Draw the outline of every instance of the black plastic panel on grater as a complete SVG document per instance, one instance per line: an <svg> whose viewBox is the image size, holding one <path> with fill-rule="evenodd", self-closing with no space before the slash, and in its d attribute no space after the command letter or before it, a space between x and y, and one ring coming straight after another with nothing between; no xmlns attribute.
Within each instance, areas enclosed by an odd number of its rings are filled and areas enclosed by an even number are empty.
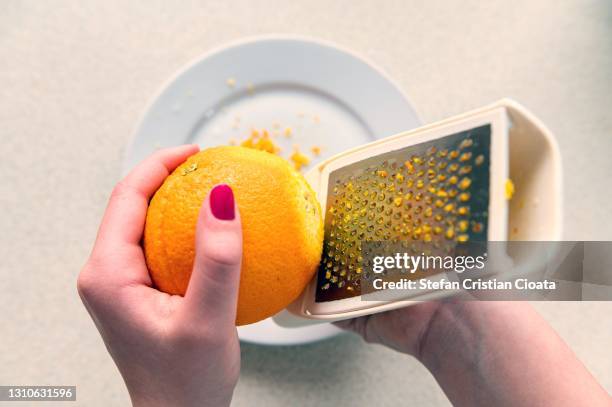
<svg viewBox="0 0 612 407"><path fill-rule="evenodd" d="M365 263L362 248L362 242L380 241L397 242L416 242L421 247L430 245L432 249L452 251L458 244L472 240L486 241L488 225L491 125L479 127L369 158L334 171L330 174L328 188L325 218L325 234L323 254L317 277L316 302L327 302L361 295L360 280L371 272L369 265ZM418 273L411 278L419 278Z"/></svg>

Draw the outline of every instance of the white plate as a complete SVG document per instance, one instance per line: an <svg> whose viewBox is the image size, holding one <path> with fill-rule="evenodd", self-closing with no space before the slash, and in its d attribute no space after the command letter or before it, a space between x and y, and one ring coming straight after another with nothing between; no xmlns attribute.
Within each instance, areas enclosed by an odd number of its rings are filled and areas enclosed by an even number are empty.
<svg viewBox="0 0 612 407"><path fill-rule="evenodd" d="M410 102L398 87L381 71L354 54L336 46L309 39L290 37L262 37L222 47L195 61L166 84L148 108L136 130L134 138L126 153L123 168L125 172L158 148L196 142L202 147L227 144L233 139L239 141L246 139L252 128L268 130L283 150L282 155L287 157L297 144L301 151L314 157L312 163L360 144L416 127L420 121ZM259 323L239 328L240 339L252 343L282 345L309 343L336 335L340 331L331 325L323 324L299 328L281 328L271 318ZM309 150L314 146L322 147L320 156L316 157ZM288 127L291 137L283 135Z"/></svg>

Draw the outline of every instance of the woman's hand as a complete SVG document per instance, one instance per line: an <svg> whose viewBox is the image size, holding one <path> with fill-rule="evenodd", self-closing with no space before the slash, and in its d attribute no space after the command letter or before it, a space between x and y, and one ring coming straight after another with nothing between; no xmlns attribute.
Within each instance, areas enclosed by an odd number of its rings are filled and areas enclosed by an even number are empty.
<svg viewBox="0 0 612 407"><path fill-rule="evenodd" d="M341 327L351 330L361 335L366 341L381 344L414 356L426 366L455 406L611 406L612 400L609 396L556 333L535 311L528 302L463 301L452 299L438 302L425 302L405 308L335 323Z"/></svg>
<svg viewBox="0 0 612 407"><path fill-rule="evenodd" d="M420 359L422 348L432 320L434 320L442 303L432 301L414 305L408 308L403 308L341 321L334 323L339 327L353 332L361 336L366 342L384 345L397 351L411 355Z"/></svg>
<svg viewBox="0 0 612 407"><path fill-rule="evenodd" d="M185 296L169 295L158 291L152 286L141 245L148 201L173 169L198 150L197 146L184 146L159 151L138 165L113 191L92 252L78 279L78 291L124 379L134 405L159 406L216 406L229 405L240 371L240 352L235 323L242 251L241 223L231 189L227 186L217 186L202 204L196 231L196 252L192 276Z"/></svg>

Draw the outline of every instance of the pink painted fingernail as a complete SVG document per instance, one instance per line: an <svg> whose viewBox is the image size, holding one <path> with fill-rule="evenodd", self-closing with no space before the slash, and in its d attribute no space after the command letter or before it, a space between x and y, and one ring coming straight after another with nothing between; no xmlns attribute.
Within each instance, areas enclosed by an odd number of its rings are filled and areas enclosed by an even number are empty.
<svg viewBox="0 0 612 407"><path fill-rule="evenodd" d="M210 194L210 205L212 213L217 219L224 220L232 220L235 218L234 201L234 197L233 192L230 186L226 184L219 184L213 188Z"/></svg>

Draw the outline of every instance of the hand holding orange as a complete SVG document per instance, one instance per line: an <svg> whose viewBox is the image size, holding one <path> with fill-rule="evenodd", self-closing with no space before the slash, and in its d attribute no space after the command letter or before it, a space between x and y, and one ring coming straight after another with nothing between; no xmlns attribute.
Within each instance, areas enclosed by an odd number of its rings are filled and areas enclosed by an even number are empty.
<svg viewBox="0 0 612 407"><path fill-rule="evenodd" d="M243 255L236 325L251 324L278 313L299 296L314 274L320 261L323 237L323 225L320 206L312 190L306 181L288 162L273 154L241 147L217 147L202 151L190 157L169 176L151 200L147 215L144 236L144 246L147 265L157 289L172 294L184 295L191 274L195 250L195 228L201 204L214 185L225 183L232 188L240 213L243 229Z"/></svg>

